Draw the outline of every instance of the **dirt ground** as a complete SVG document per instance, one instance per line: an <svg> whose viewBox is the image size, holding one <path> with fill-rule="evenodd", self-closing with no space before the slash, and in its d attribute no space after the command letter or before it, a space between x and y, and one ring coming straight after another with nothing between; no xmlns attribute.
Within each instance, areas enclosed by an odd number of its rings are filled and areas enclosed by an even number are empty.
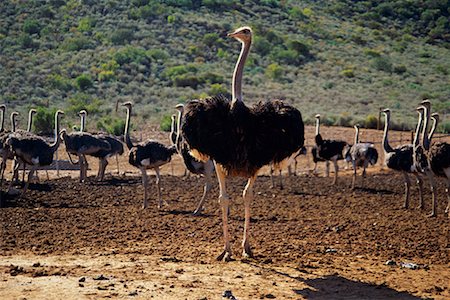
<svg viewBox="0 0 450 300"><path fill-rule="evenodd" d="M255 185L255 198L252 204L251 239L255 259L241 259L244 214L241 194L246 181L241 178L232 178L228 186L233 199L230 216L230 232L235 261L225 263L214 260L222 250L222 233L217 182L208 198L203 216L196 217L191 214L200 198L204 183L202 177L183 177L183 165L178 157L163 168L163 197L168 203L162 210L157 209L155 185L150 186L150 208L141 210L143 193L139 174L127 164L126 154L120 158L120 175L116 174L115 160L111 159L105 182L96 182L93 176L98 165L92 160L89 183L79 183L75 171L50 172L50 180L46 180L44 171L39 171L40 183L32 184L29 193L22 199L8 197L5 208L0 209L0 299L7 299L202 299L232 299L227 290L238 299L450 299L450 247L449 218L443 213L447 203L444 180L438 178L438 217L427 218L431 205L430 190L426 184L425 193L426 205L424 210L417 209L418 198L416 185L412 189L412 209L403 209L403 183L401 175L388 170L380 163L370 169L364 186L351 191L351 172L342 162L338 185L331 186L332 178L323 177L323 165L319 165L319 177L308 172L313 166L309 153L299 160L298 176L283 176L284 189L272 188L267 170L263 170ZM322 135L343 138L351 142L354 132L349 128L325 128ZM381 131L363 131L362 140L381 141ZM410 138L408 134L393 133L392 140L405 142ZM150 136L164 141L166 134L151 131ZM307 144L311 144L312 128L308 128ZM61 148L60 158L66 157ZM154 173L149 171L153 183Z"/></svg>

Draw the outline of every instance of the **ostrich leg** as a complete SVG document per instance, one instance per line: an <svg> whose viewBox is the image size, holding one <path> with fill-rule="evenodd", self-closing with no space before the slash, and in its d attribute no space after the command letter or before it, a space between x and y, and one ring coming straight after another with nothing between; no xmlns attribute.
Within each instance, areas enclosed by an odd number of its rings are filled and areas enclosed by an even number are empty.
<svg viewBox="0 0 450 300"><path fill-rule="evenodd" d="M208 193L211 189L212 185L212 170L208 170L210 169L206 170L204 175L205 177L205 181L204 192L200 201L197 207L193 213L194 216L196 216L200 215L203 210L204 206L204 203L206 199L206 197Z"/></svg>
<svg viewBox="0 0 450 300"><path fill-rule="evenodd" d="M120 175L119 161L119 157L116 153L115 158L116 156L117 171L117 175Z"/></svg>
<svg viewBox="0 0 450 300"><path fill-rule="evenodd" d="M219 202L221 206L222 214L223 227L224 243L224 250L217 258L217 260L222 261L230 261L232 255L229 235L228 230L228 210L230 202L229 196L227 195L226 188L226 172L221 166L214 162L215 166L216 174L218 179L219 185Z"/></svg>
<svg viewBox="0 0 450 300"><path fill-rule="evenodd" d="M435 185L434 177L431 171L432 170L426 170L425 172L428 178L430 183L430 187L432 194L432 210L431 214L427 215L430 217L435 217L437 214L437 195Z"/></svg>
<svg viewBox="0 0 450 300"><path fill-rule="evenodd" d="M26 182L24 186L24 188L22 192L20 197L23 197L25 194L28 188L30 181L32 178L34 173L38 167L37 165L32 165L34 166L31 166L28 176L28 180Z"/></svg>
<svg viewBox="0 0 450 300"><path fill-rule="evenodd" d="M333 161L335 171L333 183L332 183L333 185L337 184L338 174L338 168L337 159L335 158L334 157L332 161Z"/></svg>
<svg viewBox="0 0 450 300"><path fill-rule="evenodd" d="M145 168L143 167L140 168L142 175L142 182L144 190L144 199L143 206L142 208L144 209L148 207L147 191L148 183L147 173Z"/></svg>
<svg viewBox="0 0 450 300"><path fill-rule="evenodd" d="M369 161L365 160L363 165L362 178L361 183L361 187L364 188L364 183L366 176L366 169L368 166L368 162Z"/></svg>
<svg viewBox="0 0 450 300"><path fill-rule="evenodd" d="M416 176L416 181L418 185L419 191L419 204L418 208L421 209L425 208L424 207L423 189L423 181L419 174L418 173L414 173L415 178Z"/></svg>
<svg viewBox="0 0 450 300"><path fill-rule="evenodd" d="M447 182L447 186L446 191L448 200L448 204L446 208L445 213L448 213L449 218L450 216L450 168L448 168L444 170L446 176Z"/></svg>
<svg viewBox="0 0 450 300"><path fill-rule="evenodd" d="M329 161L326 161L326 177L329 177L330 176L329 169L329 163L330 165ZM316 164L317 166L317 163Z"/></svg>
<svg viewBox="0 0 450 300"><path fill-rule="evenodd" d="M270 164L270 174L271 184L271 188L274 188L275 187L274 174L273 176L274 171L273 166L274 165Z"/></svg>
<svg viewBox="0 0 450 300"><path fill-rule="evenodd" d="M19 164L17 163L15 164L13 164L13 176L8 187L7 192L8 194L12 188L14 184L15 183L14 178L18 178L18 174Z"/></svg>
<svg viewBox="0 0 450 300"><path fill-rule="evenodd" d="M356 177L357 175L356 161L352 159L353 173L352 180L352 184L351 189L354 190L355 188Z"/></svg>
<svg viewBox="0 0 450 300"><path fill-rule="evenodd" d="M279 174L280 188L282 191L284 188L283 184L282 171L280 167Z"/></svg>
<svg viewBox="0 0 450 300"><path fill-rule="evenodd" d="M157 168L154 168L156 175L156 182L158 194L158 208L161 209L164 203L166 206L167 204L166 202L162 200L161 186L161 182L160 171L159 167L155 167Z"/></svg>
<svg viewBox="0 0 450 300"><path fill-rule="evenodd" d="M253 199L253 186L257 177L256 173L254 176L250 177L247 183L243 192L244 205L245 213L244 232L243 244L243 256L246 257L253 257L253 253L252 253L249 240L250 224L250 205Z"/></svg>
<svg viewBox="0 0 450 300"><path fill-rule="evenodd" d="M404 176L405 186L405 196L404 205L403 207L407 209L408 208L409 208L410 190L410 180L408 174L406 172L402 172L403 176Z"/></svg>
<svg viewBox="0 0 450 300"><path fill-rule="evenodd" d="M83 156L80 153L78 156L78 160L80 171L80 175L79 182L83 182L84 180L83 175L84 177L84 170L83 172L84 166Z"/></svg>

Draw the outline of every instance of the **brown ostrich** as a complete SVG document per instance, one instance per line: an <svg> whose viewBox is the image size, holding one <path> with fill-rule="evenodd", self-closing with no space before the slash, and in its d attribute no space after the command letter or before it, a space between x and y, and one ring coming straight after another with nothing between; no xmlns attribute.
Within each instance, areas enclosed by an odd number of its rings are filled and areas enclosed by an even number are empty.
<svg viewBox="0 0 450 300"><path fill-rule="evenodd" d="M201 100L192 100L185 105L185 112L182 125L182 134L191 149L191 154L196 158L203 161L210 159L214 161L220 189L219 201L221 206L222 213L224 240L224 251L217 259L226 261L230 259L232 254L230 240L228 232L228 209L230 201L226 188L226 177L231 176L239 176L249 178L243 192L245 216L243 246L243 255L251 258L252 254L249 238L250 218L250 204L253 198L253 188L258 172L262 167L271 163L279 164L297 153L304 144L304 126L300 112L295 108L278 100L257 103L251 107L246 106L243 101L242 92L242 79L245 62L249 52L252 40L252 30L248 27L242 27L227 35L238 40L242 43L241 53L235 67L232 83L232 102L224 97L214 97Z"/></svg>
<svg viewBox="0 0 450 300"><path fill-rule="evenodd" d="M156 181L158 192L158 208L162 208L163 203L161 193L161 188L160 167L170 162L172 155L177 152L175 146L168 147L156 141L151 140L135 145L132 142L129 134L130 128L130 122L132 107L132 102L127 102L122 105L127 108L127 113L125 129L125 143L129 151L129 163L139 169L142 174L142 181L144 189L144 198L143 207L144 209L148 207L148 198L147 194L148 184L147 169L153 169L156 174Z"/></svg>

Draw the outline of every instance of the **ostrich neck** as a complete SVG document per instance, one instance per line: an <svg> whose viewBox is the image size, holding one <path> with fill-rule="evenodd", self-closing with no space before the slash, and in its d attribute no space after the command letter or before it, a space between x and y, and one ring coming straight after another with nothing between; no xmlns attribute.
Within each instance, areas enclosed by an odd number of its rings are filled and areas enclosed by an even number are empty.
<svg viewBox="0 0 450 300"><path fill-rule="evenodd" d="M385 114L385 123L383 137L383 149L385 153L393 152L393 150L388 141L388 132L389 128L390 116L387 114Z"/></svg>
<svg viewBox="0 0 450 300"><path fill-rule="evenodd" d="M424 118L423 116L424 121L423 125L422 136L423 147L427 150L428 150L430 145L430 141L428 138L428 129L430 117L430 110L426 107L425 106L424 113Z"/></svg>
<svg viewBox="0 0 450 300"><path fill-rule="evenodd" d="M80 132L84 132L85 130L86 118L85 114L81 114Z"/></svg>
<svg viewBox="0 0 450 300"><path fill-rule="evenodd" d="M355 144L359 143L359 128L357 127L355 127L355 137L354 142Z"/></svg>
<svg viewBox="0 0 450 300"><path fill-rule="evenodd" d="M182 111L178 111L177 122L177 130L176 143L176 147L178 151L179 149L177 148L179 148L181 141L181 127Z"/></svg>
<svg viewBox="0 0 450 300"><path fill-rule="evenodd" d="M419 118L416 129L413 141L413 146L416 147L419 145L419 138L420 130L422 125L423 119L423 112L421 111L419 111Z"/></svg>
<svg viewBox="0 0 450 300"><path fill-rule="evenodd" d="M50 147L52 153L56 152L56 151L58 148L61 141L61 138L59 134L59 128L60 130L59 121L59 112L55 113L55 131L54 133L55 139L53 143Z"/></svg>
<svg viewBox="0 0 450 300"><path fill-rule="evenodd" d="M438 123L438 119L434 118L433 119L432 117L433 121L432 127L428 136L428 139L431 144L432 138L433 136L437 127Z"/></svg>
<svg viewBox="0 0 450 300"><path fill-rule="evenodd" d="M129 150L133 148L134 146L131 141L129 133L130 125L131 111L131 107L127 107L127 112L125 128L125 134L124 132L125 138L125 142Z"/></svg>
<svg viewBox="0 0 450 300"><path fill-rule="evenodd" d="M16 131L16 119L14 114L12 114L11 117L11 131L14 132Z"/></svg>
<svg viewBox="0 0 450 300"><path fill-rule="evenodd" d="M320 134L320 119L318 118L316 118L316 136Z"/></svg>
<svg viewBox="0 0 450 300"><path fill-rule="evenodd" d="M5 110L4 109L0 109L1 114L0 118L1 116L0 131L3 132L4 130L4 125L5 117L4 119L5 114Z"/></svg>
<svg viewBox="0 0 450 300"><path fill-rule="evenodd" d="M237 102L242 102L242 83L243 71L246 60L249 53L250 48L251 44L251 40L247 42L242 42L242 46L241 51L234 70L232 84L232 105Z"/></svg>
<svg viewBox="0 0 450 300"><path fill-rule="evenodd" d="M33 114L30 110L28 118L27 132L31 132L32 128Z"/></svg>

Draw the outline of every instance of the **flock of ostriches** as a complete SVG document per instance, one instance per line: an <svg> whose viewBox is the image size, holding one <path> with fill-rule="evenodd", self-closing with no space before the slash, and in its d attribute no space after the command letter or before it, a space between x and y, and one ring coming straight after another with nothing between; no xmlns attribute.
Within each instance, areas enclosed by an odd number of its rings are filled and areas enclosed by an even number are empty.
<svg viewBox="0 0 450 300"><path fill-rule="evenodd" d="M243 246L243 255L251 258L252 252L249 240L250 206L253 196L253 186L259 170L266 165L281 170L289 160L306 153L304 145L304 126L300 112L292 106L277 100L257 103L250 108L244 104L242 94L242 82L244 65L249 52L253 34L249 27L242 27L227 35L241 41L242 48L233 73L231 99L222 96L190 101L176 106L178 114L172 116L172 129L169 137L171 145L167 146L152 139L135 145L129 135L132 103L128 102L123 104L127 112L124 141L129 151L129 163L141 171L144 190L144 208L148 207L148 184L147 169L155 169L159 208L163 203L160 185L160 167L170 161L172 156L177 153L181 156L187 169L192 173L202 175L205 179L204 192L194 214L201 213L208 192L211 188L213 173L217 176L220 191L219 198L222 213L224 242L224 251L217 259L229 260L232 254L228 229L228 221L230 198L227 193L226 177L237 176L248 178L243 194L245 216ZM14 160L13 179L8 189L17 178L19 165L28 165L30 170L22 192L24 194L33 175L39 167L51 164L59 144L63 141L71 162L80 166L80 182L86 181L88 167L86 155L99 158L98 180L103 180L109 157L122 154L124 150L121 141L107 134L91 134L85 131L86 111L80 111L81 127L79 131L68 133L64 129L60 131L60 118L63 112L58 110L55 115L55 130L53 144L30 132L32 119L35 110L30 110L28 130L15 130L16 112L11 114L12 128L10 132L4 129L5 105L0 110L2 116L0 142L2 159L1 170L1 182L2 186L7 159ZM393 148L389 145L388 138L390 119L390 109L384 109L385 122L382 146L387 167L403 173L405 181L405 192L404 207L408 209L410 196L410 185L409 172L415 176L419 185L420 205L423 209L422 177L426 176L431 186L432 198L432 217L437 215L437 199L434 176L445 177L448 183L446 191L450 207L450 145L444 142L430 143L438 122L438 114L431 114L431 102L425 99L417 109L419 118L413 143ZM316 126L315 145L311 151L314 163L325 161L327 177L329 173L329 162L333 163L335 168L333 184L338 180L338 160L344 159L353 164L352 189L355 185L357 168L363 167L362 178L364 179L367 166L377 162L378 154L373 144L358 142L359 127L355 126L356 131L354 145L342 141L325 139L320 134L320 115L316 115ZM73 161L71 155L78 156L78 161ZM429 130L431 118L434 123Z"/></svg>

